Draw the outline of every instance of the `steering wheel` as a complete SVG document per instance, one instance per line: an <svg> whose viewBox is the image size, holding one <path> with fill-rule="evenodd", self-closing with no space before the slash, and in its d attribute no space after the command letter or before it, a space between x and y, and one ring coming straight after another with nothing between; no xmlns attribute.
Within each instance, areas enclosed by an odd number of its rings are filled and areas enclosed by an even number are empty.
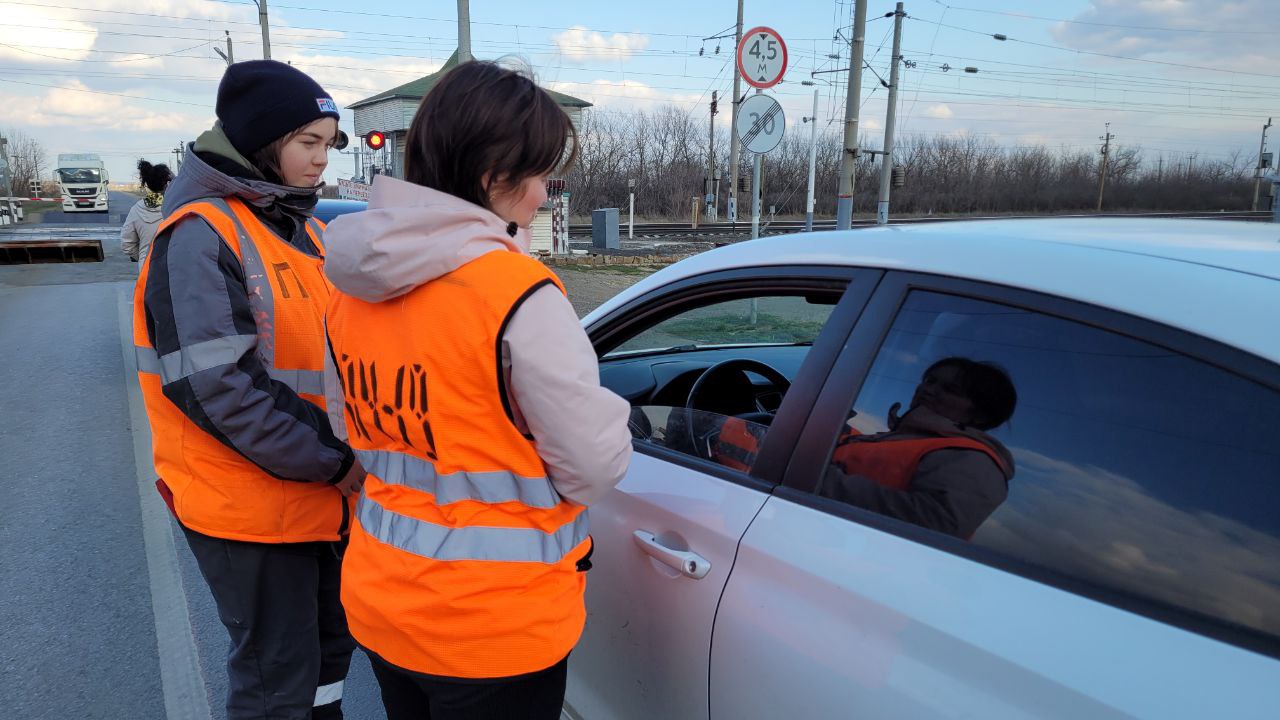
<svg viewBox="0 0 1280 720"><path fill-rule="evenodd" d="M766 378L780 394L785 394L792 384L780 371L763 362L747 358L735 358L716 363L703 372L694 383L687 398L685 408L685 424L689 440L693 447L695 453L710 460L709 438L720 431L720 425L700 434L695 431L694 416L701 393L713 384L708 380L730 371L736 371L744 374L748 371L756 373ZM763 425L770 425L774 416L774 411L769 410L760 403L758 398L752 398L757 410L733 416L741 419ZM706 442L706 453L702 448Z"/></svg>

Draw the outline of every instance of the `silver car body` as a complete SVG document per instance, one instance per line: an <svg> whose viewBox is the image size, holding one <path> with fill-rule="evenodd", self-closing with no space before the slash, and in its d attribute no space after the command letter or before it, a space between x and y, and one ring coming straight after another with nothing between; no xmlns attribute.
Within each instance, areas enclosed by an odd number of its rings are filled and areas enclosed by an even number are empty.
<svg viewBox="0 0 1280 720"><path fill-rule="evenodd" d="M889 532L817 511L763 488L738 483L647 453L640 445L625 481L590 513L597 550L587 589L588 627L571 660L566 716L589 718L989 718L1273 718L1280 707L1280 661L1276 657L986 564ZM1202 221L1047 219L917 225L788 236L741 243L698 255L654 274L607 302L583 320L589 332L667 287L731 268L837 266L927 273L1028 290L1126 313L1238 348L1270 363L1280 363L1280 225ZM646 554L636 531L660 537L665 548L691 551L710 563L709 573L695 580Z"/></svg>

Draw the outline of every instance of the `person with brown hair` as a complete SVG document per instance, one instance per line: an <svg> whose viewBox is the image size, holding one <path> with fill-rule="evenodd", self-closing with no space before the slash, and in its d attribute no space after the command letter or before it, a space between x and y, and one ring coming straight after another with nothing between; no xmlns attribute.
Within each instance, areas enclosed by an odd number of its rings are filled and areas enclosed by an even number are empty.
<svg viewBox="0 0 1280 720"><path fill-rule="evenodd" d="M153 249L143 264L134 297L134 338L141 389L152 429L158 489L176 517L215 600L232 645L227 658L229 720L280 718L340 719L343 684L354 648L339 599L340 563L354 502L365 473L349 447L333 433L325 408L323 315L331 289L322 272L322 224L311 217L330 149L343 144L335 102L313 79L287 64L262 59L230 65L219 84L214 127L189 145L179 173L168 189Z"/></svg>
<svg viewBox="0 0 1280 720"><path fill-rule="evenodd" d="M583 594L592 551L585 507L607 494L625 473L631 450L627 402L600 386L595 353L554 273L528 254L530 222L545 199L547 177L573 160L576 142L571 121L552 98L525 75L488 62L471 61L448 72L425 97L406 136L405 180L376 176L368 211L337 217L328 230L325 270L336 288L326 318L333 370L326 385L335 426L344 425L352 448L370 474L360 497L343 570L343 599L353 636L371 658L389 719L558 718L563 701L568 657L585 625Z"/></svg>

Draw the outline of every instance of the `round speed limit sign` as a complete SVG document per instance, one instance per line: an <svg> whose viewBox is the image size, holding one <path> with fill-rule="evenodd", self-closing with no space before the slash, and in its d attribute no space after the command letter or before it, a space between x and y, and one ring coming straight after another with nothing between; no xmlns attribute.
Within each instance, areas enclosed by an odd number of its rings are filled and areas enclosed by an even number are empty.
<svg viewBox="0 0 1280 720"><path fill-rule="evenodd" d="M773 150L781 142L785 128L785 119L781 105L771 96L760 94L748 96L740 106L735 129L743 145L748 151L759 154L765 154Z"/></svg>
<svg viewBox="0 0 1280 720"><path fill-rule="evenodd" d="M781 81L787 67L788 58L786 45L777 31L767 27L762 26L751 29L743 35L737 49L737 65L739 73L748 84L761 89L772 87Z"/></svg>

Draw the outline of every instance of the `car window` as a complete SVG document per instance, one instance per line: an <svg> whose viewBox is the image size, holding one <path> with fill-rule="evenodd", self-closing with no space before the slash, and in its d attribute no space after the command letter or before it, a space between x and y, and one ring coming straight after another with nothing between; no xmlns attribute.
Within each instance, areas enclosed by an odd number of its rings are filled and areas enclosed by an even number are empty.
<svg viewBox="0 0 1280 720"><path fill-rule="evenodd" d="M613 349L606 357L629 353L645 352L685 345L705 346L743 344L796 344L813 343L834 305L809 302L803 297L773 296L737 299L713 304L683 312L645 329Z"/></svg>
<svg viewBox="0 0 1280 720"><path fill-rule="evenodd" d="M635 330L601 358L602 383L632 402L631 429L635 439L746 473L752 469L767 431L807 353L839 300L840 292L830 291L807 296L778 294L736 298L694 305Z"/></svg>
<svg viewBox="0 0 1280 720"><path fill-rule="evenodd" d="M818 489L819 494L921 526L1094 585L1148 598L1272 636L1280 636L1280 429L1280 393L1218 367L1124 335L1032 311L950 295L918 291L910 294L899 312L849 413Z"/></svg>

